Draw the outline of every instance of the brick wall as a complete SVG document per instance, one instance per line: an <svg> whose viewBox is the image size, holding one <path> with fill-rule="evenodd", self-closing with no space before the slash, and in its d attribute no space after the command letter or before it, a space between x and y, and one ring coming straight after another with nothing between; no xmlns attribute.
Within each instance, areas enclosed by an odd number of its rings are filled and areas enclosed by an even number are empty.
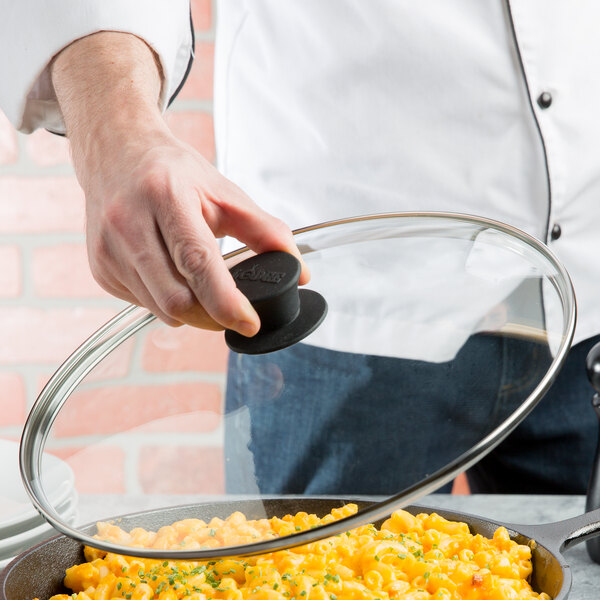
<svg viewBox="0 0 600 600"><path fill-rule="evenodd" d="M84 239L84 198L70 165L68 140L40 130L28 136L15 132L4 115L0 112L0 338L0 437L18 439L28 410L52 373L80 343L126 305L108 295L95 283L89 271ZM203 434L216 447L203 453L218 465L220 424L210 419L181 419L181 415L218 414L223 388L226 351L220 333L163 329L140 337L138 349L127 346L90 378L90 384L65 408L65 415L56 425L56 438L52 443L56 453L67 459L75 470L80 491L123 491L128 472L146 449L152 451L153 463L141 464L140 487L149 492L156 484L148 473L152 469L161 475L161 491L191 491L169 467L172 449L153 449L148 434L141 445L119 443L80 454L76 452L92 433L114 434L110 427L139 426L150 417L159 418L168 428ZM213 6L211 0L192 0L196 40L196 58L186 84L169 112L168 122L173 131L208 158L214 160L214 138L212 128L212 67L214 52ZM132 369L141 376L148 372L152 384L131 384ZM222 474L211 472L213 491L222 491ZM103 418L96 409L101 401ZM191 469L203 466L190 461Z"/></svg>

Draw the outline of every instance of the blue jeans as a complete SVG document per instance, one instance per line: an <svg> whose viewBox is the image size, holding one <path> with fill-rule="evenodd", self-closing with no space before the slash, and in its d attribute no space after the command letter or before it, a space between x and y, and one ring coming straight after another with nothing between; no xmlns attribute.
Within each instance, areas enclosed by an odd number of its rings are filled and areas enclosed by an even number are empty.
<svg viewBox="0 0 600 600"><path fill-rule="evenodd" d="M453 361L440 364L345 353L300 344L273 354L254 356L231 354L227 381L225 442L227 491L232 493L299 494L394 494L448 463L488 433L518 407L540 380L552 360L546 346L535 342L476 334L463 347ZM585 493L594 454L598 427L591 403L593 392L585 377L585 356L595 339L575 346L553 387L528 419L503 443L468 473L473 492L531 493Z"/></svg>

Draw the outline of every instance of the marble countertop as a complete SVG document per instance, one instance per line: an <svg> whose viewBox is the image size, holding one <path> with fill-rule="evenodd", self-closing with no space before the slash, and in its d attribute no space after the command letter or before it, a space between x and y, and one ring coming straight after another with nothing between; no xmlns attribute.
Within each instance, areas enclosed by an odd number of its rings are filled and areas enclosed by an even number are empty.
<svg viewBox="0 0 600 600"><path fill-rule="evenodd" d="M585 496L531 496L509 495L504 496L486 495L475 495L465 496L441 494L434 494L423 499L418 503L435 508L461 511L503 523L529 525L561 521L582 514L585 506ZM588 556L584 542L567 551L564 556L572 571L573 583L569 596L569 600L598 600L600 596L600 565L595 564ZM146 508L133 498L130 506L124 497L115 497L112 505L110 497L102 496L102 504L105 514L125 514ZM80 522L85 523L94 520L93 508L96 503L92 500L81 498L80 511ZM163 506L192 503L193 499L179 497L177 502L173 502L166 498Z"/></svg>

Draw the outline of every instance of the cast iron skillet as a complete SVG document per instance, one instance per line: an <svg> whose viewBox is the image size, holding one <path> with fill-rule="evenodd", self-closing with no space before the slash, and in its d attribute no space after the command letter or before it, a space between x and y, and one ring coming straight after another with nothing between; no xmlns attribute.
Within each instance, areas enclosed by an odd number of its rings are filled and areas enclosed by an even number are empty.
<svg viewBox="0 0 600 600"><path fill-rule="evenodd" d="M479 533L490 538L498 526L505 525L512 539L521 544L528 544L532 547L533 569L531 584L536 592L546 592L555 600L565 600L568 596L572 581L570 568L562 556L562 552L600 532L600 509L567 520L541 525L509 525L458 512L411 505L407 510L415 514L422 512L435 512L450 520L466 522L473 533ZM84 561L82 543L61 535L41 543L26 551L12 561L0 575L0 600L47 600L50 596L60 593L71 593L62 584L65 568ZM360 508L367 506L369 502L344 499L291 497L257 501L241 500L219 504L183 506L163 510L144 513L144 525L148 528L153 528L153 522L164 524L166 511L171 522L191 517L207 519L216 516L224 518L236 510L243 512L248 518L261 518L266 510L268 514L279 516L300 511L324 515L334 508L350 502L356 502ZM128 517L124 516L120 524L123 528L127 528Z"/></svg>

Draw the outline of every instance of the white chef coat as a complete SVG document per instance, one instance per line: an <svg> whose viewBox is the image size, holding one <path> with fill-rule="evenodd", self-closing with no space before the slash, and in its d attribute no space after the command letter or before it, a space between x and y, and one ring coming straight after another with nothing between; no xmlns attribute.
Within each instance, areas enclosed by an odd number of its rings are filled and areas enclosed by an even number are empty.
<svg viewBox="0 0 600 600"><path fill-rule="evenodd" d="M600 51L600 3L591 0L569 3L552 0L430 0L423 2L384 0L368 3L361 0L223 0L218 3L215 73L215 125L219 168L267 210L283 218L292 228L351 215L396 211L451 211L482 215L509 223L547 242L572 275L579 306L577 341L600 332L600 269L594 258L600 254L600 120L596 105L600 96ZM58 114L47 76L47 60L63 46L92 30L113 29L134 32L148 42L160 56L165 76L162 103L177 86L190 51L188 16L182 0L78 1L2 0L9 17L0 27L0 34L11 54L2 57L0 103L13 123L26 132L43 125L58 129ZM30 15L45 13L34 29Z"/></svg>
<svg viewBox="0 0 600 600"><path fill-rule="evenodd" d="M15 127L28 133L41 126L58 133L64 133L64 126L50 78L49 68L52 58L73 41L101 30L130 32L145 40L157 54L160 60L163 76L160 104L164 108L181 83L187 71L193 44L188 0L0 0L0 72L2 79L0 90L0 106Z"/></svg>

